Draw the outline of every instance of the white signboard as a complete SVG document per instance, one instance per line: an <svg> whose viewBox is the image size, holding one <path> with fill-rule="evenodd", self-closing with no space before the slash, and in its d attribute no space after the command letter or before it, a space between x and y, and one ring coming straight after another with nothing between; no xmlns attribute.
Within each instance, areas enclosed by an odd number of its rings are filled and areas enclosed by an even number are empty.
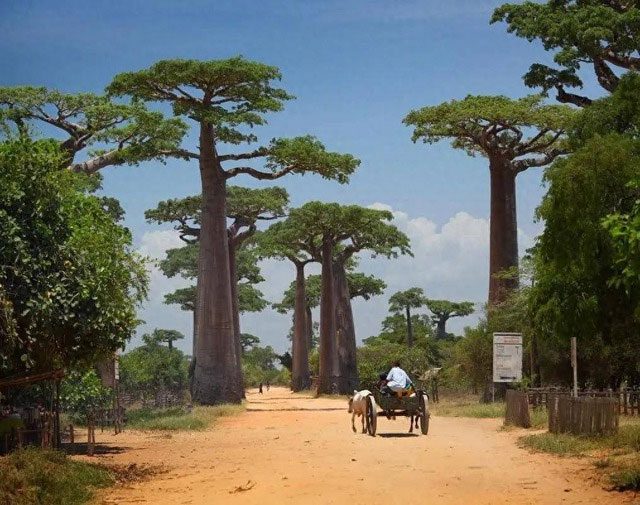
<svg viewBox="0 0 640 505"><path fill-rule="evenodd" d="M493 333L493 381L503 383L518 382L522 380L522 363L523 359L522 348L522 335L518 333Z"/></svg>

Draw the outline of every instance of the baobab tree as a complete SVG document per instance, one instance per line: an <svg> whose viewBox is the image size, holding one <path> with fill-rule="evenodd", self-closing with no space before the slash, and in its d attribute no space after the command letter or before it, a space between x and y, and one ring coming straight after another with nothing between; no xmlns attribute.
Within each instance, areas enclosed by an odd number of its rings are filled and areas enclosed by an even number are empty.
<svg viewBox="0 0 640 505"><path fill-rule="evenodd" d="M425 304L429 310L433 315L433 319L436 324L436 339L443 339L447 337L446 324L449 319L453 317L463 317L472 314L474 311L474 306L473 302L455 302L444 300L426 299Z"/></svg>
<svg viewBox="0 0 640 505"><path fill-rule="evenodd" d="M239 313L243 311L260 311L266 306L261 293L251 285L263 281L257 264L257 258L249 249L240 247L256 233L258 220L273 220L283 216L288 205L288 194L283 188L277 187L258 189L229 186L227 190L227 217L231 223L228 227L228 245L234 332L237 366L236 371L242 384L240 329ZM181 199L174 199L160 202L155 209L148 210L145 214L148 221L158 223L172 222L180 237L188 245L182 248L168 251L166 260L160 264L166 274L175 274L175 268L182 265L181 275L194 277L197 270L197 255L199 250L201 213L202 202L200 196L192 196ZM197 366L196 350L197 346L197 309L194 313L194 334L192 367ZM197 288L194 292L196 298L194 307L197 307ZM243 277L247 282L240 284ZM179 296L178 301L183 302Z"/></svg>
<svg viewBox="0 0 640 505"><path fill-rule="evenodd" d="M374 296L381 295L386 288L386 283L372 275L367 275L360 272L354 272L348 269L347 276L350 298L352 299L361 298L367 301ZM312 310L320 305L321 283L321 275L310 275L306 277L305 286L305 308L306 318L305 322L307 330L308 340L310 345L309 349L313 349L313 327ZM295 280L284 293L281 302L272 305L279 312L284 314L294 310L295 306ZM295 313L294 315L294 326L295 324Z"/></svg>
<svg viewBox="0 0 640 505"><path fill-rule="evenodd" d="M541 88L545 94L555 88L557 101L582 107L590 105L593 100L587 96L566 91L571 88L583 88L583 81L578 72L584 65L591 66L600 86L611 94L620 82L620 74L626 71L640 71L640 27L638 20L640 9L636 2L617 0L589 1L579 0L550 0L546 2L528 2L502 5L494 11L491 23L505 21L509 32L531 41L540 40L546 50L555 52L554 60L558 67L554 68L544 64L534 63L524 77L526 86Z"/></svg>
<svg viewBox="0 0 640 505"><path fill-rule="evenodd" d="M412 138L414 142L421 140L426 143L434 143L444 139L451 139L453 147L463 150L472 156L481 155L489 159L490 185L490 259L489 304L497 304L503 301L518 284L517 276L498 275L518 268L518 255L516 204L516 178L518 174L532 167L541 167L550 163L557 157L565 153L564 134L572 114L571 107L560 105L543 105L541 96L530 96L519 99L512 99L502 96L468 96L462 100L456 100L412 111L404 119L405 124L414 128Z"/></svg>
<svg viewBox="0 0 640 505"><path fill-rule="evenodd" d="M389 300L389 310L391 313L398 314L405 313L407 328L407 347L413 347L413 333L411 317L411 308L419 309L425 305L426 298L424 292L421 288L414 287L407 290L394 293Z"/></svg>
<svg viewBox="0 0 640 505"><path fill-rule="evenodd" d="M273 85L281 76L278 68L236 57L224 60L199 61L193 60L163 60L141 71L117 75L107 89L116 96L128 95L144 101L170 103L175 115L190 119L196 123L199 141L197 151L183 149L182 157L198 161L202 190L201 230L199 256L196 365L194 376L193 399L203 404L236 403L242 399L243 388L239 381L237 350L235 341L233 303L226 218L226 180L242 174L261 180L273 180L291 173L316 173L326 178L346 182L359 163L353 156L329 152L316 138L308 136L286 139L274 139L269 144L250 151L240 152L236 146L258 140L250 129L266 123L265 114L281 110L285 101L293 98L286 91ZM264 169L255 168L253 161L264 159Z"/></svg>
<svg viewBox="0 0 640 505"><path fill-rule="evenodd" d="M138 163L149 160L163 161L167 156L180 155L179 145L188 128L180 118L167 118L160 112L151 111L142 103L135 101L127 104L114 102L107 97L90 93L70 94L42 87L19 86L15 87L0 87L0 124L15 125L22 131L29 122L55 128L60 135L59 144L62 152L61 167L88 174L94 174L105 167Z"/></svg>
<svg viewBox="0 0 640 505"><path fill-rule="evenodd" d="M292 232L305 242L311 243L310 256L315 258L320 257L322 267L321 276L322 280L320 312L320 374L318 388L319 393L337 392L344 393L352 392L357 385L356 340L346 268L355 254L367 250L374 256L380 255L391 258L401 254L410 254L408 237L391 224L392 215L389 211L375 210L353 205L343 206L336 203L324 203L315 201L291 210L286 221Z"/></svg>

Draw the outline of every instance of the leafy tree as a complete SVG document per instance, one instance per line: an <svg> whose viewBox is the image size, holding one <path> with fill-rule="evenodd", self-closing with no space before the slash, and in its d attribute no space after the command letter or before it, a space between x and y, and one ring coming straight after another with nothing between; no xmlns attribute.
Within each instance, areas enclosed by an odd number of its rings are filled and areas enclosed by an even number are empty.
<svg viewBox="0 0 640 505"><path fill-rule="evenodd" d="M454 302L446 300L440 300L428 299L425 303L430 312L434 313L434 317L437 327L436 337L439 339L443 339L447 337L446 326L447 321L453 317L462 317L470 315L474 312L474 306L473 302Z"/></svg>
<svg viewBox="0 0 640 505"><path fill-rule="evenodd" d="M414 127L413 141L422 140L426 143L434 143L444 139L452 139L452 147L464 150L471 156L480 155L488 158L491 184L490 241L490 271L489 304L500 303L517 285L517 277L507 278L497 275L518 265L517 223L516 216L516 175L530 168L547 165L564 152L563 137L572 114L570 107L543 105L540 96L531 96L515 100L502 96L467 96L466 98L412 111L404 119L405 124Z"/></svg>
<svg viewBox="0 0 640 505"><path fill-rule="evenodd" d="M272 226L265 234L269 234L273 228L280 236L289 238L286 243L295 244L305 260L322 262L322 277L320 317L320 367L319 392L331 392L335 389L343 393L349 393L357 386L356 341L348 282L346 270L354 255L367 249L375 256L395 257L399 254L410 254L409 239L393 225L389 224L392 216L391 212L364 208L356 205L344 206L334 203L309 202L299 208L292 209L287 219ZM304 296L300 295L300 311L304 310ZM296 357L294 352L294 370Z"/></svg>
<svg viewBox="0 0 640 505"><path fill-rule="evenodd" d="M252 189L229 185L227 189L227 216L231 223L227 230L234 330L236 345L236 355L238 360L236 371L241 374L242 369L240 361L241 354L239 313L247 311L260 311L268 305L262 297L262 293L251 285L263 281L257 263L257 258L246 246L249 239L255 235L257 228L256 223L260 220L272 220L284 216L288 202L288 194L283 188L275 187L260 189ZM202 201L200 195L185 198L163 201L154 209L148 210L145 214L147 220L158 223L173 222L183 241L188 242L186 247L167 251L167 258L159 265L168 277L179 274L187 278L197 278L198 258ZM197 330L197 311L194 311L193 368L196 364ZM192 304L197 308L197 299ZM193 294L197 297L197 290L193 290ZM242 376L238 379L242 384Z"/></svg>
<svg viewBox="0 0 640 505"><path fill-rule="evenodd" d="M372 296L381 295L386 287L384 281L373 276L357 272L347 271L347 278L349 289L350 298L352 299L360 297L368 301ZM309 350L314 349L314 324L312 318L312 309L320 306L321 280L321 275L309 275L305 281L305 297L306 329L308 338ZM277 311L284 314L295 309L295 290L296 284L294 280L284 293L282 301L272 305Z"/></svg>
<svg viewBox="0 0 640 505"><path fill-rule="evenodd" d="M475 393L486 385L492 379L493 345L492 333L487 329L486 321L482 321L476 328L465 328L464 337L457 342L453 350L453 372L455 376L464 381L469 383Z"/></svg>
<svg viewBox="0 0 640 505"><path fill-rule="evenodd" d="M381 333L376 336L369 337L363 340L365 345L377 345L378 343L389 342L406 346L407 342L407 329L406 316L402 314L393 314L386 317L382 322ZM414 345L426 348L431 348L431 337L433 337L433 329L430 318L426 315L422 314L411 314L411 324L414 337Z"/></svg>
<svg viewBox="0 0 640 505"><path fill-rule="evenodd" d="M578 73L584 64L592 67L598 82L606 91L612 92L618 87L620 71L637 70L640 65L640 26L637 21L640 11L636 1L610 0L549 0L543 3L528 1L518 4L505 4L495 10L491 22L506 21L509 32L531 41L540 40L546 50L554 52L554 61L559 66L555 68L535 62L524 77L526 86L542 88L545 94L552 89L556 89L558 101L583 107L592 104L592 98L567 91L567 88L581 88L584 82Z"/></svg>
<svg viewBox="0 0 640 505"><path fill-rule="evenodd" d="M247 333L241 333L241 343L243 355L245 353L258 344L259 344L260 340L258 337Z"/></svg>
<svg viewBox="0 0 640 505"><path fill-rule="evenodd" d="M128 340L137 326L136 307L146 295L147 277L144 263L132 249L130 231L115 223L111 215L104 210L99 199L87 193L91 186L86 176L58 169L64 156L54 141L32 141L24 137L0 144L0 271L0 332L2 339L0 350L0 369L7 374L22 372L26 370L43 371L58 367L79 367L92 364L101 358L110 356Z"/></svg>
<svg viewBox="0 0 640 505"><path fill-rule="evenodd" d="M425 298L423 290L420 288L409 288L411 289L397 292L390 297L389 302L389 308L390 312L397 314L405 312L406 316L407 334L406 342L408 347L413 347L413 334L411 312L411 308L419 308L424 306L426 298Z"/></svg>
<svg viewBox="0 0 640 505"><path fill-rule="evenodd" d="M176 330L159 329L155 329L151 335L144 335L143 339L146 344L161 344L166 343L169 349L173 349L173 341L184 339L184 335L180 332Z"/></svg>
<svg viewBox="0 0 640 505"><path fill-rule="evenodd" d="M161 113L149 111L142 102L136 101L126 104L113 102L109 98L89 93L69 94L41 87L19 86L15 87L0 87L0 125L14 123L24 132L29 122L53 127L64 137L59 143L62 155L57 161L58 166L92 175L104 167L128 164L137 164L146 160L163 161L166 156L182 156L178 147L186 131L186 125L178 118L167 119Z"/></svg>
<svg viewBox="0 0 640 505"><path fill-rule="evenodd" d="M143 339L145 344L124 354L120 358L120 383L124 391L136 394L156 394L167 390L179 392L184 391L188 383L187 371L188 367L188 362L184 354L180 350L161 345L152 335L144 335Z"/></svg>
<svg viewBox="0 0 640 505"><path fill-rule="evenodd" d="M86 422L89 417L95 417L100 410L108 409L111 405L113 397L113 391L103 385L95 370L91 369L84 372L74 371L66 376L61 384L60 393L61 406L64 411L70 414L74 421L79 423Z"/></svg>
<svg viewBox="0 0 640 505"><path fill-rule="evenodd" d="M292 98L287 92L271 84L281 76L277 68L237 57L225 60L198 61L194 60L163 60L144 70L119 74L107 89L115 95L129 95L146 101L171 103L175 116L187 117L196 123L199 137L198 152L184 151L185 158L198 160L202 186L202 203L198 289L198 331L193 396L196 401L207 404L241 401L243 394L238 367L239 347L235 337L233 303L226 218L226 185L228 179L243 174L262 180L273 180L290 173L317 173L323 177L345 182L360 162L351 156L328 152L319 141L309 136L286 139L274 139L268 145L242 153L236 148L224 154L225 147L256 141L256 136L245 129L266 123L265 114L281 110L285 101ZM240 163L265 158L265 170Z"/></svg>

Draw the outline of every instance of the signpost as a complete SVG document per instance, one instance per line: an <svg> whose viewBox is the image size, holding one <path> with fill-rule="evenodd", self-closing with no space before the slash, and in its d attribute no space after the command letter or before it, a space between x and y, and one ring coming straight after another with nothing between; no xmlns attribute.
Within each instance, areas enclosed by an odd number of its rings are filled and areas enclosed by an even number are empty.
<svg viewBox="0 0 640 505"><path fill-rule="evenodd" d="M523 359L522 344L522 334L518 333L493 333L493 383L510 383L522 381L522 363Z"/></svg>

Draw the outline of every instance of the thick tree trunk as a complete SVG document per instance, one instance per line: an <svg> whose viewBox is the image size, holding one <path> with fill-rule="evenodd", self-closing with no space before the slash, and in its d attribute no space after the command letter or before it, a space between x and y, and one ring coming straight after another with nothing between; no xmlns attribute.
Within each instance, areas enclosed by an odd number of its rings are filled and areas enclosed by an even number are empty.
<svg viewBox="0 0 640 505"><path fill-rule="evenodd" d="M214 149L213 127L209 124L201 123L200 134L200 171L202 186L202 207L198 270L198 334L196 344L196 364L194 372L193 399L198 403L210 405L224 403L239 403L242 398L242 388L238 381L237 364L234 331L226 217L226 183Z"/></svg>
<svg viewBox="0 0 640 505"><path fill-rule="evenodd" d="M305 320L306 326L306 330L308 341L308 349L311 350L314 348L313 339L313 320L311 307L305 303L305 312L306 316Z"/></svg>
<svg viewBox="0 0 640 505"><path fill-rule="evenodd" d="M294 392L310 388L308 345L308 339L305 308L306 302L304 264L296 264L296 282L294 316L294 332L292 344L292 377L291 388Z"/></svg>
<svg viewBox="0 0 640 505"><path fill-rule="evenodd" d="M437 322L436 333L436 338L439 339L445 339L447 335L446 330L446 325L448 318L442 317L440 317Z"/></svg>
<svg viewBox="0 0 640 505"><path fill-rule="evenodd" d="M193 391L194 377L196 361L196 353L197 331L197 300L193 311L193 331L192 350L191 361L189 367L188 373L189 383L189 389L192 396L193 396ZM197 299L197 293L195 298Z"/></svg>
<svg viewBox="0 0 640 505"><path fill-rule="evenodd" d="M518 266L518 248L517 233L515 172L509 162L499 158L492 158L490 162L491 196L490 237L490 260L489 305L495 305L501 303L508 297L509 293L518 287L518 278L500 278L499 274Z"/></svg>
<svg viewBox="0 0 640 505"><path fill-rule="evenodd" d="M413 344L413 331L411 317L410 308L407 304L406 309L407 331L407 346L412 348Z"/></svg>
<svg viewBox="0 0 640 505"><path fill-rule="evenodd" d="M244 379L242 369L242 349L240 336L241 330L240 325L237 270L236 255L236 245L231 237L229 240L229 260L231 287L231 293L233 317L234 337L236 360L237 379L242 388L242 397L246 398L244 386Z"/></svg>
<svg viewBox="0 0 640 505"><path fill-rule="evenodd" d="M318 389L318 393L331 393L335 390L334 383L336 378L335 335L336 328L335 315L334 290L333 259L333 242L324 237L322 249L321 292L320 317L320 345Z"/></svg>
<svg viewBox="0 0 640 505"><path fill-rule="evenodd" d="M356 346L356 339L354 323L347 277L343 262L335 262L333 268L335 283L334 287L335 293L336 329L336 349L338 370L337 385L337 392L341 394L352 394L357 389L359 384L357 367Z"/></svg>

